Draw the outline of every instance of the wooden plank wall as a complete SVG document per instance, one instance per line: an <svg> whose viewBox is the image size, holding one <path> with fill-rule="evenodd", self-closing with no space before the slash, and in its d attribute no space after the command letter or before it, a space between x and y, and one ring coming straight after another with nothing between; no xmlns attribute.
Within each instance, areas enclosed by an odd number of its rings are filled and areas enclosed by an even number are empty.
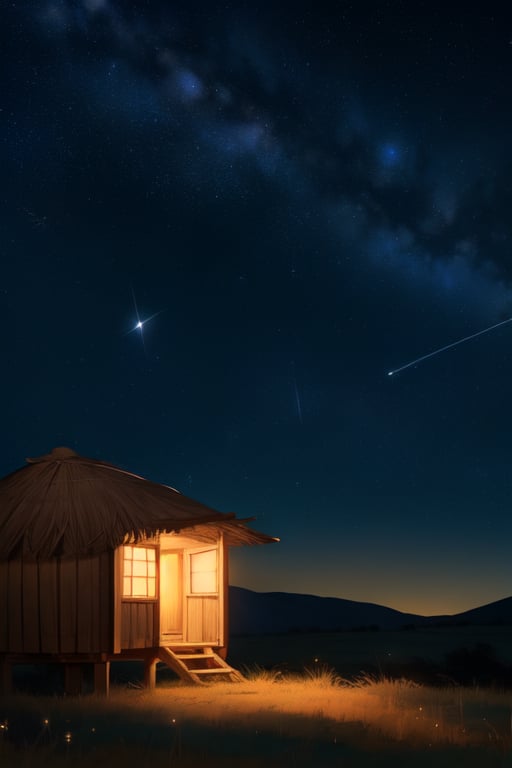
<svg viewBox="0 0 512 768"><path fill-rule="evenodd" d="M67 653L75 653L77 650L77 606L78 602L77 597L77 566L76 559L65 559L59 562L58 596L59 606L59 620L60 652ZM44 600L41 605L41 611L44 611Z"/></svg>
<svg viewBox="0 0 512 768"><path fill-rule="evenodd" d="M99 616L101 617L99 622L98 643L100 648L109 648L110 651L114 651L114 612L113 608L114 602L114 590L115 576L113 572L114 562L114 553L106 552L99 556L100 563L99 574Z"/></svg>
<svg viewBox="0 0 512 768"><path fill-rule="evenodd" d="M37 562L31 561L22 564L22 623L23 645L24 651L28 653L36 653L40 651L40 626L38 604L39 583L38 566Z"/></svg>
<svg viewBox="0 0 512 768"><path fill-rule="evenodd" d="M14 560L0 563L0 653L46 653L51 654L112 652L112 640L111 592L113 588L112 553L106 553L96 556L77 559L57 559L42 562Z"/></svg>
<svg viewBox="0 0 512 768"><path fill-rule="evenodd" d="M22 569L20 561L14 561L8 564L7 589L8 623L8 650L12 649L16 650L23 647L23 631L22 608Z"/></svg>
<svg viewBox="0 0 512 768"><path fill-rule="evenodd" d="M51 561L47 561L39 563L39 606L44 603L45 609L39 611L40 623L41 647L40 649L42 653L52 653L56 647L59 648L59 611L58 588L58 565L56 560Z"/></svg>
<svg viewBox="0 0 512 768"><path fill-rule="evenodd" d="M121 607L121 648L126 649L132 649L150 647L158 645L158 638L154 639L155 612L158 608L158 603L146 601L142 602L130 601L123 601Z"/></svg>
<svg viewBox="0 0 512 768"><path fill-rule="evenodd" d="M207 596L189 596L187 598L187 627L186 640L189 642L210 642L216 645L219 643L219 600L217 595Z"/></svg>

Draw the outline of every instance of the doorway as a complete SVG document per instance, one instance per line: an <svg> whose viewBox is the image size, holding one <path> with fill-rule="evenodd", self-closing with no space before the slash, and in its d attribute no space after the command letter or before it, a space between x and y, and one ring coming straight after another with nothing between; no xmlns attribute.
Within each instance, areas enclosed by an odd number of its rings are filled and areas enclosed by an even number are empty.
<svg viewBox="0 0 512 768"><path fill-rule="evenodd" d="M183 641L183 553L179 551L161 551L160 558L160 645L170 645L174 642Z"/></svg>

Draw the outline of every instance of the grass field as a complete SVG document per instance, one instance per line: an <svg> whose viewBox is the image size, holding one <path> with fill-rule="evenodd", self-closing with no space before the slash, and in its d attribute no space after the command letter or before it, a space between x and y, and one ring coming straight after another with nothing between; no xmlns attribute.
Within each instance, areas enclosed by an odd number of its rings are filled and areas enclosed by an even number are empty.
<svg viewBox="0 0 512 768"><path fill-rule="evenodd" d="M163 766L216 768L220 766L292 766L397 767L413 766L505 768L512 765L512 694L470 689L434 689L410 684L406 681L362 681L355 685L346 685L331 672L317 669L298 678L274 678L269 672L256 672L247 682L238 684L218 683L197 687L174 683L161 684L153 693L130 688L114 690L109 700L90 696L74 699L17 695L1 701L0 708L0 764L3 768L81 766Z"/></svg>
<svg viewBox="0 0 512 768"><path fill-rule="evenodd" d="M215 683L203 686L187 686L160 672L156 691L140 689L138 672L121 671L108 700L89 695L74 699L62 696L18 694L0 699L0 767L5 768L52 768L98 766L117 768L145 767L206 768L233 767L298 768L388 768L446 768L512 768L512 692L492 688L423 686L405 679L368 678L345 680L332 665L328 666L323 659L342 644L346 662L350 643L354 642L350 653L369 653L363 642L398 651L398 641L405 643L402 655L434 647L428 637L414 636L413 649L408 639L415 633L361 633L360 644L353 633L329 637L333 649L323 635L264 638L241 638L232 645L236 653L259 650L260 657L276 663L245 670L248 681L239 684ZM439 654L460 643L461 637L437 639ZM301 653L306 662L299 674L286 668L299 666ZM467 633L466 639L481 642L489 639Z"/></svg>

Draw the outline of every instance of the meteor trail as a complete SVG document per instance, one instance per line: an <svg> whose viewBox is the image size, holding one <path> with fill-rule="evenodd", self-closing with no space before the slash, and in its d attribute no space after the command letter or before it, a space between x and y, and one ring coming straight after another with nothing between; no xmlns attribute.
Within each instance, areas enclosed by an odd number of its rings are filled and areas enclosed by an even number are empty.
<svg viewBox="0 0 512 768"><path fill-rule="evenodd" d="M295 368L293 360L291 363L292 369L292 374L294 386L295 397L296 401L297 413L300 424L303 425L302 409L300 396L296 377L295 372Z"/></svg>
<svg viewBox="0 0 512 768"><path fill-rule="evenodd" d="M301 425L303 424L302 409L301 404L300 397L296 380L294 382L295 387L295 391L297 410L299 420Z"/></svg>
<svg viewBox="0 0 512 768"><path fill-rule="evenodd" d="M496 328L506 324L512 322L512 317L472 334L446 345L420 357L394 370L388 371L387 375L392 376L416 364L436 355L456 346L486 333Z"/></svg>

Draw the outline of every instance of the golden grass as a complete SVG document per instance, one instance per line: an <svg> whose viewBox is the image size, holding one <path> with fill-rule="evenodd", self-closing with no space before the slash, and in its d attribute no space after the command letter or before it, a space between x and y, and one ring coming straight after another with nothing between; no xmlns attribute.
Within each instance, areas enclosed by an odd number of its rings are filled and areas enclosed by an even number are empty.
<svg viewBox="0 0 512 768"><path fill-rule="evenodd" d="M222 683L199 688L188 686L157 689L152 699L152 706L168 706L181 718L190 717L220 726L231 724L253 727L255 723L268 729L283 728L277 722L280 717L292 715L297 717L290 726L290 735L303 735L306 730L314 731L316 723L323 720L331 725L356 723L396 741L407 741L419 744L445 743L461 745L500 743L504 749L512 748L512 694L460 688L440 689L421 686L405 680L363 679L355 683L347 683L329 671L306 671L306 677L268 679L268 675L256 676L241 685Z"/></svg>
<svg viewBox="0 0 512 768"><path fill-rule="evenodd" d="M202 766L307 766L310 753L311 764L336 765L336 754L343 755L343 766L388 765L395 751L409 755L416 765L451 765L455 754L464 766L512 766L512 694L462 688L436 689L401 681L364 679L349 685L331 671L313 669L302 676L286 677L257 670L249 674L246 682L238 684L218 682L200 687L176 683L160 684L155 691L114 689L109 700L91 696L77 699L13 696L0 702L0 760L2 768L25 766L58 766L73 763L73 768L93 764L117 766ZM11 731L26 727L26 739L21 731L13 747ZM430 755L432 762L421 762Z"/></svg>

